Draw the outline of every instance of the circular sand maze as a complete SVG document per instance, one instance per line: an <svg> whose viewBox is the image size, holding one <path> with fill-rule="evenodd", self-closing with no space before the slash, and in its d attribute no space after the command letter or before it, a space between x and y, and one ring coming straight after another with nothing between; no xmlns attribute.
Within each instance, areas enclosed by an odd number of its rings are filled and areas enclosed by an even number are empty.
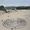
<svg viewBox="0 0 30 30"><path fill-rule="evenodd" d="M27 23L24 19L19 18L16 20L8 19L3 22L2 25L7 28L16 28L14 27L19 28L25 27Z"/></svg>

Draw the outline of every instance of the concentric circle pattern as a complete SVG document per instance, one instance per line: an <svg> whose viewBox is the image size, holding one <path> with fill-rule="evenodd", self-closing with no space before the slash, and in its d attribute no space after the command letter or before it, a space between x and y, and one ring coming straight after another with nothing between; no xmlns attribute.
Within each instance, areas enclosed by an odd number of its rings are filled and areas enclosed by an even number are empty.
<svg viewBox="0 0 30 30"><path fill-rule="evenodd" d="M26 21L22 19L13 20L9 19L7 19L7 20L3 22L3 26L9 28L16 28L14 27L19 28L24 27L26 25Z"/></svg>

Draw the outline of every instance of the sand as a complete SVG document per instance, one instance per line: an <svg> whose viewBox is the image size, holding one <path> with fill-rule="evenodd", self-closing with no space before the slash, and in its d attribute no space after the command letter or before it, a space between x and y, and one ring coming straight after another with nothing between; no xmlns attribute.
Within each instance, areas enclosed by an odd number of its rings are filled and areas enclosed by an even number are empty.
<svg viewBox="0 0 30 30"><path fill-rule="evenodd" d="M27 23L25 27L23 28L16 29L14 28L13 30L30 30L30 10L19 10L15 11L11 11L8 13L7 13L0 11L0 30L10 30L12 29L7 28L2 25L3 21L5 21L7 19L15 19L20 18L25 19Z"/></svg>

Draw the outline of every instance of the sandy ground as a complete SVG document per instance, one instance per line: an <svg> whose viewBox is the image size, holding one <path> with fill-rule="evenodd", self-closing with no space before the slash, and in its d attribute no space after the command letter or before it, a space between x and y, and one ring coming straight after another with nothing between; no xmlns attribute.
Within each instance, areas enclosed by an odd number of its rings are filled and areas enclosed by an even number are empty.
<svg viewBox="0 0 30 30"><path fill-rule="evenodd" d="M22 18L26 20L27 24L24 28L16 29L17 30L30 30L30 10L19 10L15 11L11 11L8 13L7 13L0 11L0 30L12 30L8 28L8 29L3 26L2 24L2 20L5 21L3 20L9 19L13 19ZM12 29L15 30L15 29L16 28Z"/></svg>

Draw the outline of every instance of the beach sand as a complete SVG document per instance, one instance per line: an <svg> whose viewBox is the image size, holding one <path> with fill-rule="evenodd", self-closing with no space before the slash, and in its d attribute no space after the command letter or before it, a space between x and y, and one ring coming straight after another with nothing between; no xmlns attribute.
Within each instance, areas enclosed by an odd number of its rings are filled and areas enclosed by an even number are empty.
<svg viewBox="0 0 30 30"><path fill-rule="evenodd" d="M9 13L7 13L0 11L0 30L10 30L12 29L7 28L9 29L5 28L2 24L4 20L5 21L7 19L15 19L20 18L25 19L27 23L25 27L23 28L16 29L14 28L13 30L30 30L30 10L19 10L15 11L14 10L10 11Z"/></svg>

